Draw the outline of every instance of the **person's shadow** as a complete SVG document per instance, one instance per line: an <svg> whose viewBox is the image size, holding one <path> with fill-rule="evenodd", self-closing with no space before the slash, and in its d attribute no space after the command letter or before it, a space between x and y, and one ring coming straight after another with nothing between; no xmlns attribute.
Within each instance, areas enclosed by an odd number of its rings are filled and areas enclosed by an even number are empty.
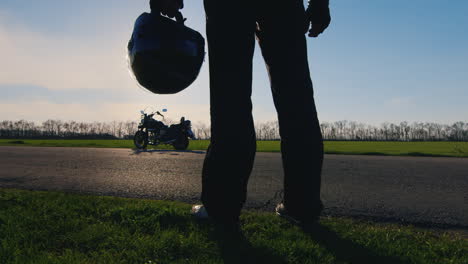
<svg viewBox="0 0 468 264"><path fill-rule="evenodd" d="M393 256L382 256L375 253L366 248L347 239L341 237L324 225L317 224L302 230L311 237L310 238L322 246L330 253L335 256L337 262L343 263L358 263L360 264L365 263L388 264L401 264L410 263L409 261Z"/></svg>
<svg viewBox="0 0 468 264"><path fill-rule="evenodd" d="M258 248L254 248L248 240L244 236L241 232L226 232L219 229L215 229L210 235L217 243L220 250L221 256L224 264L238 264L240 263L245 264L249 263L256 264L264 263L273 264L286 263L286 261L279 255L273 253L264 249Z"/></svg>
<svg viewBox="0 0 468 264"><path fill-rule="evenodd" d="M320 245L336 258L335 261L338 263L356 263L361 264L365 263L388 264L405 264L410 262L394 256L381 256L370 250L347 239L342 238L325 226L318 224L303 230L311 239ZM214 230L211 235L216 241L220 250L224 263L231 264L244 263L287 263L287 261L279 255L271 252L270 250L253 247L249 241L245 238L241 232L235 233L228 233L218 230Z"/></svg>

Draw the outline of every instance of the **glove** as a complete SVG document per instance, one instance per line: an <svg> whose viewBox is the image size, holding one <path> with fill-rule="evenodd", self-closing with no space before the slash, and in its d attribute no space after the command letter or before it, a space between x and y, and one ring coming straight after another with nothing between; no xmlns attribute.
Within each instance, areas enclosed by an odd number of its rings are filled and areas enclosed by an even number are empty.
<svg viewBox="0 0 468 264"><path fill-rule="evenodd" d="M331 18L329 6L329 0L309 0L309 4L306 13L307 22L313 26L307 29L309 32L309 37L317 37L321 34L327 29L331 22Z"/></svg>
<svg viewBox="0 0 468 264"><path fill-rule="evenodd" d="M160 13L171 18L173 18L179 15L180 11L178 10L183 9L184 5L183 0L150 0L150 4L152 11L153 12Z"/></svg>

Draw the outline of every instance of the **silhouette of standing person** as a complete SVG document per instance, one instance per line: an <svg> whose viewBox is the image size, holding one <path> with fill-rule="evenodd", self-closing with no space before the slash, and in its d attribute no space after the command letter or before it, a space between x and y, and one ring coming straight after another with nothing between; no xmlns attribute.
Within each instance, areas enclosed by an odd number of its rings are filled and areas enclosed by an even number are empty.
<svg viewBox="0 0 468 264"><path fill-rule="evenodd" d="M260 46L269 74L274 103L277 111L280 130L282 159L284 170L284 199L276 208L277 214L303 224L316 222L323 208L320 196L322 163L323 159L323 140L317 115L308 63L305 33L309 32L309 37L317 37L327 28L330 22L329 0L310 0L306 11L302 0L275 1L263 0L204 0L206 15L210 73L211 126L211 143L205 159L202 175L202 204L192 207L192 214L200 218L208 217L216 223L229 227L237 225L242 208L246 200L248 180L252 170L256 151L256 138L252 113L252 65L256 37ZM151 0L151 4L163 14L174 17L183 6L183 0Z"/></svg>

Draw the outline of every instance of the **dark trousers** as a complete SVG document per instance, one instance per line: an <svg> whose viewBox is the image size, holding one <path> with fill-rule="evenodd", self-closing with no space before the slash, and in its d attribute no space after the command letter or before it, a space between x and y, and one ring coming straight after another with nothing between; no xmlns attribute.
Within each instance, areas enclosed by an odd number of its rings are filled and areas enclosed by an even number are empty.
<svg viewBox="0 0 468 264"><path fill-rule="evenodd" d="M252 64L256 35L269 73L274 102L277 110L280 129L282 158L284 170L284 204L291 213L299 217L319 214L323 207L320 198L321 173L323 158L323 142L314 100L312 83L308 65L305 32L307 24L302 0L275 1L261 0L205 0L205 7L207 18L207 32L209 52L211 112L211 142L204 164L202 176L202 201L211 217L221 221L237 220L246 198L248 180L253 167L256 149L256 141L252 111L251 93L252 89Z"/></svg>

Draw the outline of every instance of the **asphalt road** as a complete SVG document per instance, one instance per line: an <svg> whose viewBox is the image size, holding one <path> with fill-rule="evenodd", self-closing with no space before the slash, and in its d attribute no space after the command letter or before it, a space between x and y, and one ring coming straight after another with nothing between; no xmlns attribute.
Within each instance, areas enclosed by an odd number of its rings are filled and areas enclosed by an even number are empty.
<svg viewBox="0 0 468 264"><path fill-rule="evenodd" d="M438 227L468 228L468 159L454 158L398 157L326 155L323 173L322 196L326 209L323 214L331 215L359 217L403 222ZM192 203L198 202L201 189L201 174L204 152L187 152L159 151L137 152L127 149L56 148L0 147L0 187L39 190L55 190L79 193L170 200L177 200ZM280 154L274 153L258 153L253 173L249 185L249 194L246 208L264 210L272 210L280 198L278 193L282 188L283 175Z"/></svg>

